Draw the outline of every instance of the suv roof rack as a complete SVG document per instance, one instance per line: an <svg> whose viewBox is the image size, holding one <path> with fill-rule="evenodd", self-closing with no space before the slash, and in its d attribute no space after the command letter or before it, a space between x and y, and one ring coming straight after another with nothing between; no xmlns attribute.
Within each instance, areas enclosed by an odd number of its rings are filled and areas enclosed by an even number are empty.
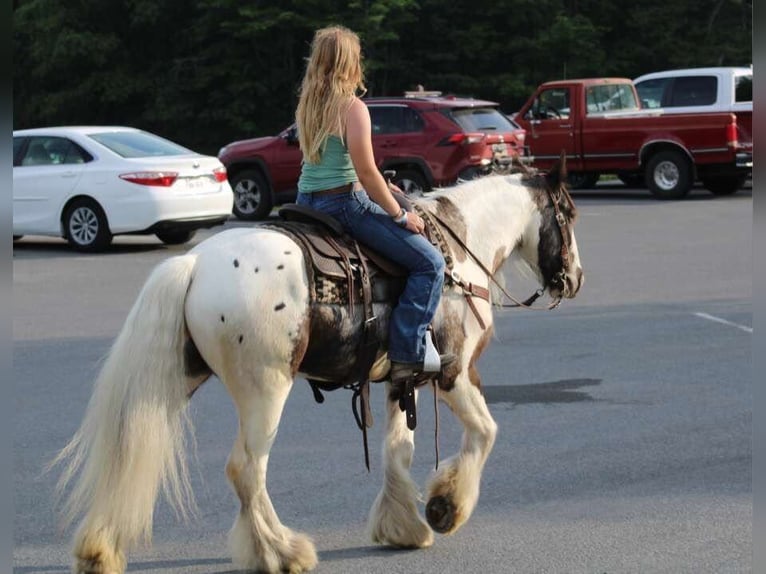
<svg viewBox="0 0 766 574"><path fill-rule="evenodd" d="M430 90L422 90L418 89L420 90L406 91L404 93L404 97L408 98L425 97L439 97L442 95L442 91Z"/></svg>

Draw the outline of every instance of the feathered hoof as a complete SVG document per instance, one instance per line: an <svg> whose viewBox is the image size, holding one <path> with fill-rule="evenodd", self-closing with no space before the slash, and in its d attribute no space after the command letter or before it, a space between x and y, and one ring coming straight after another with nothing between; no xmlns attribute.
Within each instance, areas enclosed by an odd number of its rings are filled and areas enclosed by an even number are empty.
<svg viewBox="0 0 766 574"><path fill-rule="evenodd" d="M449 499L444 496L435 496L430 499L426 506L426 519L433 530L440 533L448 533L454 528L455 524L456 509L453 503Z"/></svg>
<svg viewBox="0 0 766 574"><path fill-rule="evenodd" d="M72 570L73 574L123 574L125 570L126 564L124 557L120 554L107 556L102 553L91 557L77 557L73 565Z"/></svg>
<svg viewBox="0 0 766 574"><path fill-rule="evenodd" d="M312 570L318 565L318 559L314 544L309 536L296 532L290 541L289 548L283 557L282 562L283 571L292 574L298 574Z"/></svg>
<svg viewBox="0 0 766 574"><path fill-rule="evenodd" d="M235 566L239 569L258 572L264 574L280 574L286 572L292 574L298 574L312 570L318 565L318 559L314 544L309 536L284 528L279 538L262 538L256 542L253 532L250 528L248 521L242 518L241 513L230 533L229 544Z"/></svg>
<svg viewBox="0 0 766 574"><path fill-rule="evenodd" d="M414 504L397 504L388 497L384 496L379 496L372 508L369 520L369 531L371 540L376 543L404 549L424 548L429 547L433 544L434 539L432 530L420 516Z"/></svg>
<svg viewBox="0 0 766 574"><path fill-rule="evenodd" d="M114 543L113 537L108 529L99 528L89 529L83 525L77 533L73 550L74 562L72 568L73 574L122 574L126 568L126 556Z"/></svg>

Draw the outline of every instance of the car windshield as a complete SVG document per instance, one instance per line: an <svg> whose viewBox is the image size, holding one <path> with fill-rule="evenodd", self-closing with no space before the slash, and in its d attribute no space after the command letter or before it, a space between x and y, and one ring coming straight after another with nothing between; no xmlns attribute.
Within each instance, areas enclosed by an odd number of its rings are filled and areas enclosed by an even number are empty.
<svg viewBox="0 0 766 574"><path fill-rule="evenodd" d="M170 156L193 154L194 152L177 144L157 136L144 132L119 131L90 134L88 136L115 153L125 158L136 158Z"/></svg>
<svg viewBox="0 0 766 574"><path fill-rule="evenodd" d="M450 116L466 131L477 132L495 131L506 132L512 132L517 128L507 117L494 108L487 107L479 108L453 109L449 111Z"/></svg>

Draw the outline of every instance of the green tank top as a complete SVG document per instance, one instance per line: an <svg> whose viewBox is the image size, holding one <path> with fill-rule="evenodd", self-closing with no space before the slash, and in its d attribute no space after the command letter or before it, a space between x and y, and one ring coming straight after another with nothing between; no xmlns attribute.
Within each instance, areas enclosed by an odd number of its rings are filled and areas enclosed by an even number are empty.
<svg viewBox="0 0 766 574"><path fill-rule="evenodd" d="M298 184L298 190L302 193L309 193L334 188L358 181L354 167L347 149L339 137L331 135L326 138L319 163L313 164L304 160L301 167L301 172Z"/></svg>

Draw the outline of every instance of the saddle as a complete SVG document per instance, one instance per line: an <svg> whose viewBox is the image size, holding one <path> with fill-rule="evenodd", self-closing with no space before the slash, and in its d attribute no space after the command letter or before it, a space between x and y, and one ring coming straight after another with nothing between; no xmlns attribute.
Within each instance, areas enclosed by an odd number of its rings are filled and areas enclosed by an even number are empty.
<svg viewBox="0 0 766 574"><path fill-rule="evenodd" d="M277 225L298 239L311 263L315 278L316 301L347 304L352 312L358 295L357 290L361 288L362 302L366 309L368 302L395 302L403 289L407 274L406 269L381 255L371 248L359 243L347 235L338 221L332 217L313 209L295 204L286 204L278 212L283 221ZM322 284L323 277L335 281L345 281L347 289L345 294L337 294L335 300L331 300L333 295L325 292L326 286ZM365 278L369 279L369 294L366 290Z"/></svg>

